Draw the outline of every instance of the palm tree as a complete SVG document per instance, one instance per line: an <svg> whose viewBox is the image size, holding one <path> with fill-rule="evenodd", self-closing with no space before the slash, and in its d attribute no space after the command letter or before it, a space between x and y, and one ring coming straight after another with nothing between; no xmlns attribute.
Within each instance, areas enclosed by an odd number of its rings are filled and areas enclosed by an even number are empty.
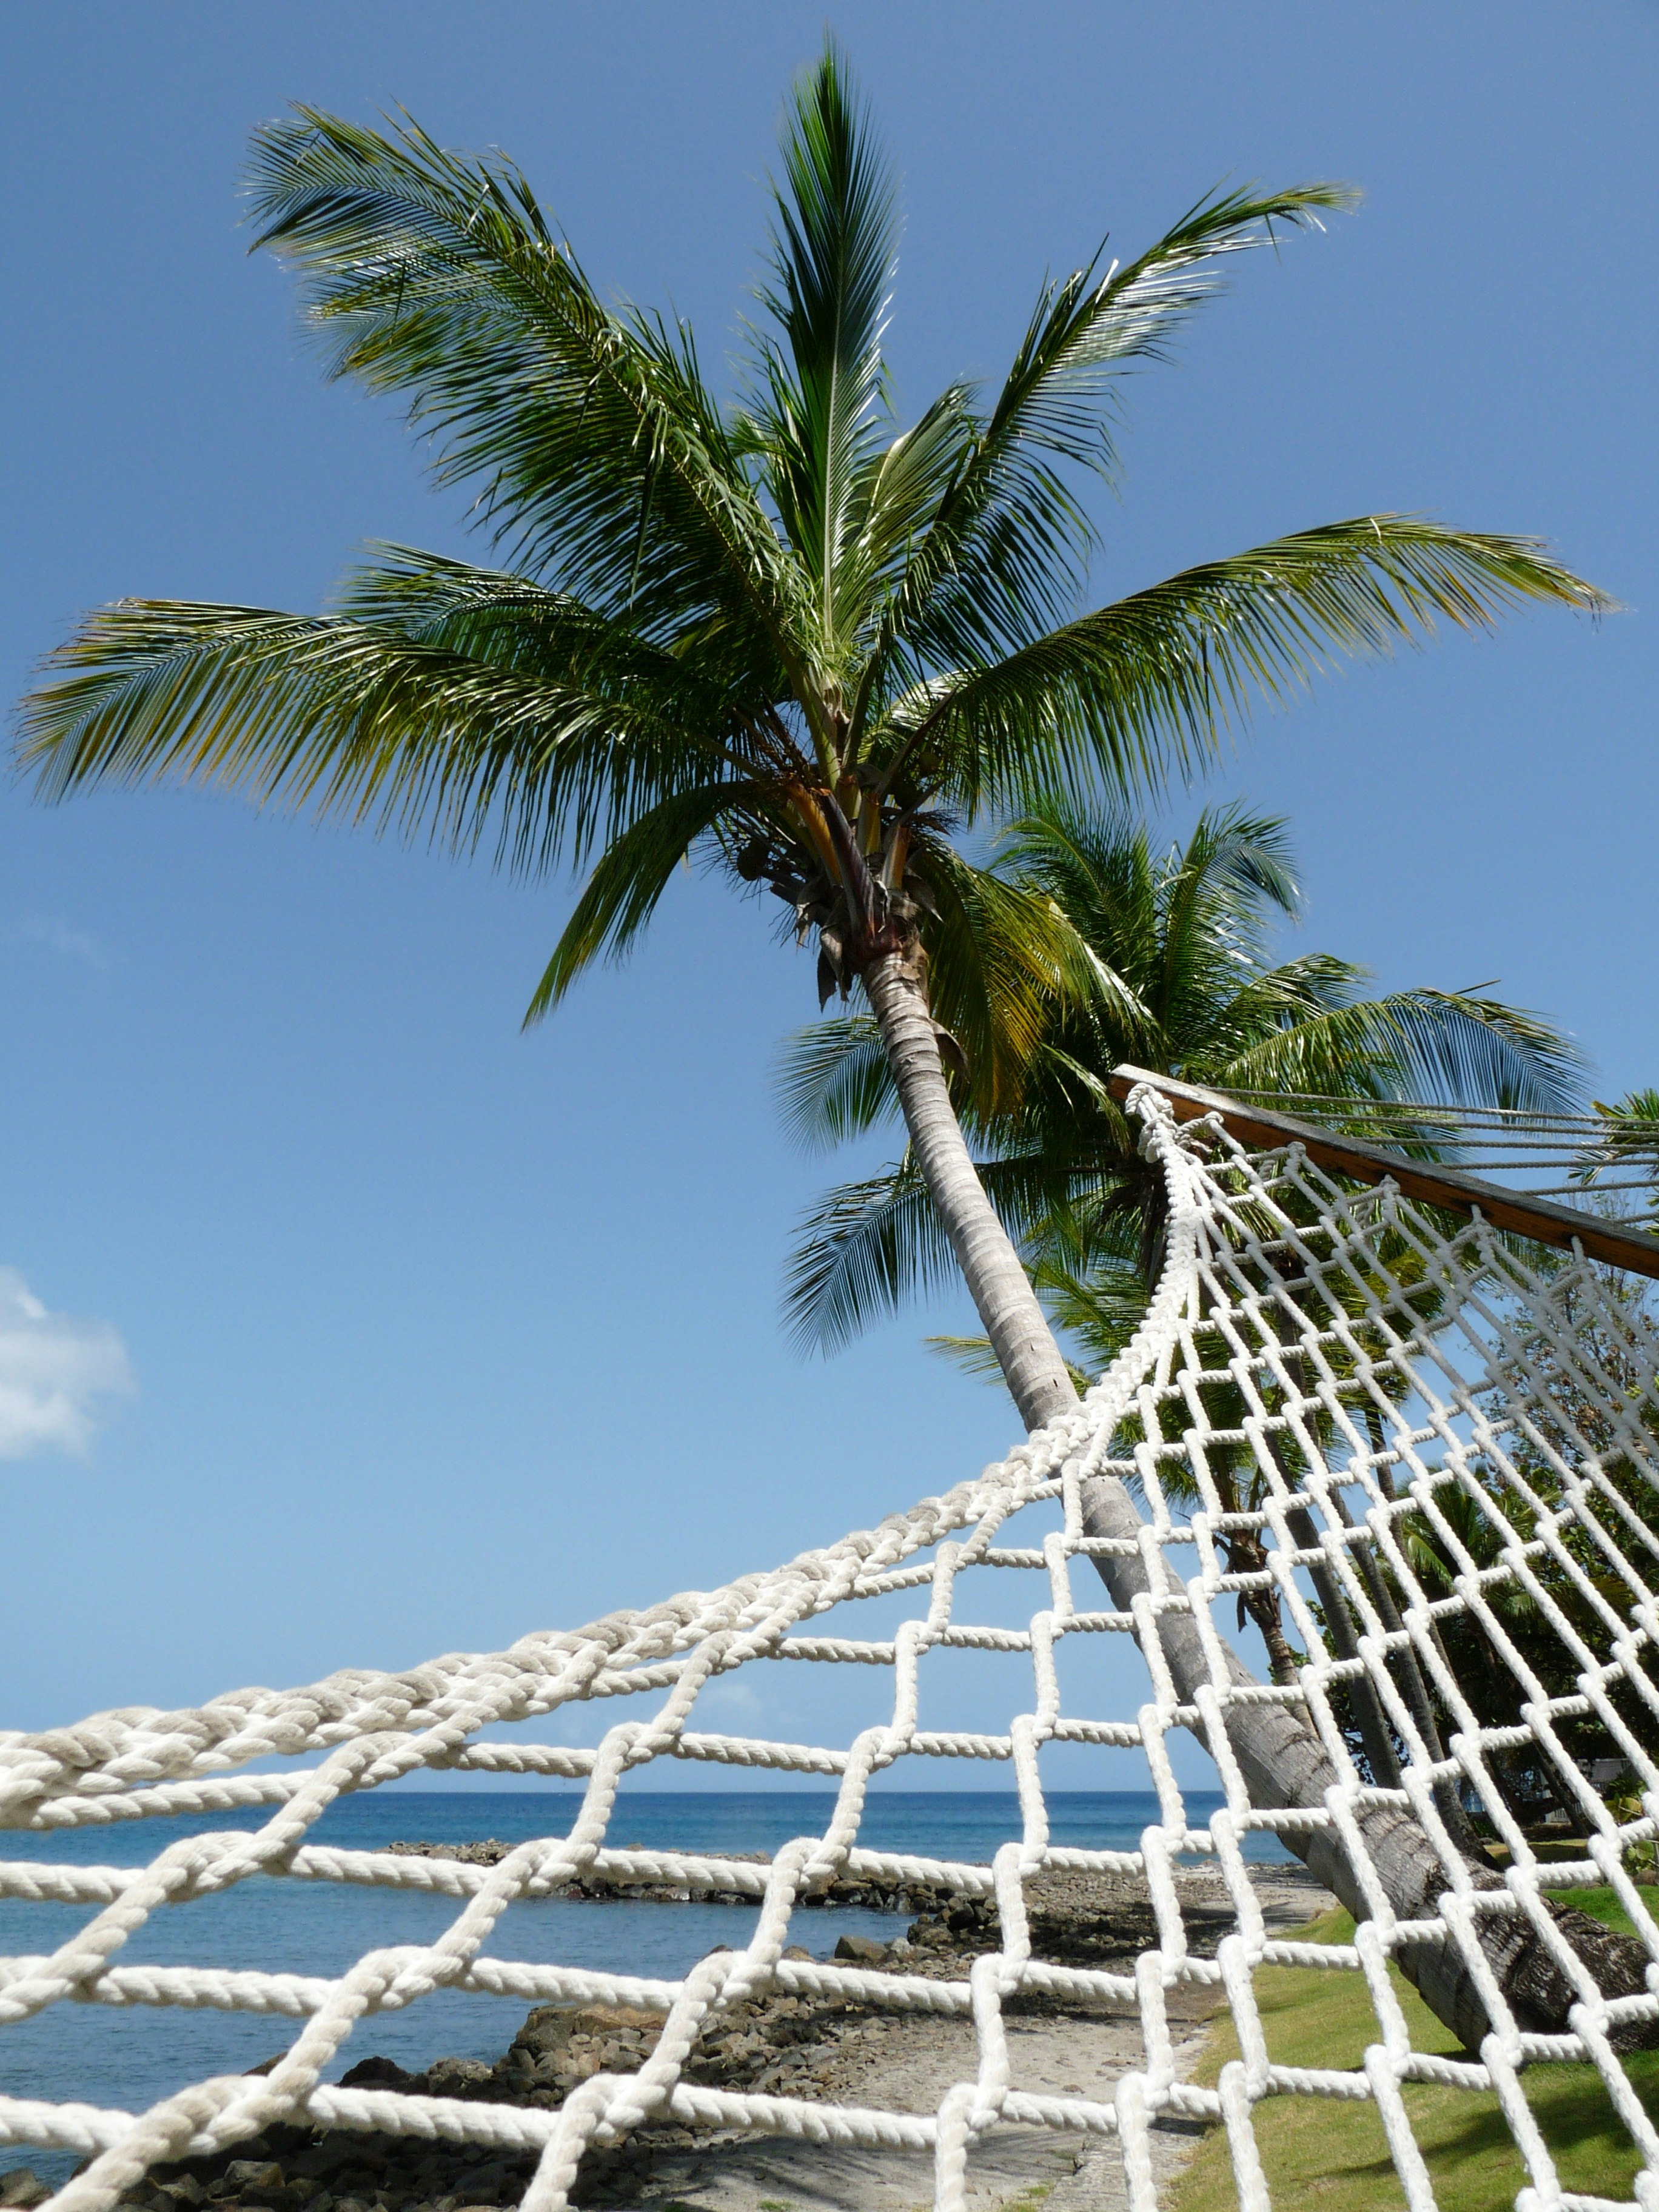
<svg viewBox="0 0 1659 2212"><path fill-rule="evenodd" d="M105 780L199 781L476 849L526 872L592 864L530 1009L550 1010L590 963L632 946L688 855L784 902L783 931L817 945L821 992L860 986L877 1022L917 1164L1023 1415L1034 1426L1072 1404L1073 1383L1016 1255L981 1190L950 1103L938 1029L993 1060L1066 957L1041 907L968 866L951 842L960 828L1066 787L1151 787L1201 766L1252 697L1285 698L1332 655L1383 653L1444 621L1470 628L1528 599L1596 611L1605 599L1528 542L1386 514L1326 525L1188 571L1115 603L1075 613L1093 541L1080 487L1116 471L1113 414L1124 371L1161 358L1232 256L1351 202L1333 185L1212 194L1128 264L1096 262L1042 289L1006 379L989 396L957 382L900 428L883 352L896 242L893 184L837 53L829 47L789 102L758 323L737 403L719 404L684 325L605 302L515 167L444 151L410 122L376 132L307 108L257 132L250 184L258 240L298 270L333 374L399 397L435 446L438 482L469 484L510 566L487 568L394 546L374 549L323 617L216 605L128 600L86 617L22 709L21 759L52 798Z"/></svg>
<svg viewBox="0 0 1659 2212"><path fill-rule="evenodd" d="M860 986L878 1024L916 1160L1023 1418L1035 1428L1074 1406L1073 1380L1015 1251L981 1188L952 1108L937 1024L1013 1037L1066 963L1068 938L1040 905L970 867L952 842L959 830L1066 787L1150 790L1203 765L1252 700L1287 698L1331 657L1383 653L1445 622L1475 628L1527 599L1595 611L1607 602L1527 539L1468 533L1398 514L1334 522L1185 572L1124 599L1078 613L1093 541L1082 491L1116 469L1112 414L1124 371L1163 356L1232 256L1349 203L1332 185L1212 194L1128 264L1097 262L1042 289L1005 380L988 394L957 382L901 428L882 351L896 240L892 183L836 53L829 48L787 106L772 236L743 392L723 407L684 324L604 301L514 167L444 151L410 122L375 132L307 108L257 133L250 187L259 239L298 270L333 373L404 399L445 485L469 484L507 565L489 568L393 546L372 550L328 615L131 599L86 617L22 709L21 760L48 797L103 781L193 781L430 838L532 873L592 864L530 1009L550 1009L588 965L637 941L682 860L697 855L745 888L779 895L785 933L817 943L821 991ZM1249 1710L1239 1757L1276 1803L1317 1781L1319 1747L1293 1716ZM1136 1563L1103 1562L1127 1593Z"/></svg>
<svg viewBox="0 0 1659 2212"><path fill-rule="evenodd" d="M1297 916L1301 901L1283 818L1252 815L1238 804L1205 810L1187 842L1156 851L1146 827L1117 810L1051 799L1009 827L994 872L1022 893L1061 910L1082 941L1091 988L1054 994L1022 1066L1004 1072L991 1097L966 1090L960 1116L976 1145L980 1177L1023 1251L1044 1309L1077 1355L1076 1379L1102 1372L1139 1327L1159 1271L1165 1204L1162 1175L1140 1155L1138 1133L1107 1086L1123 1061L1220 1091L1322 1096L1340 1120L1341 1102L1426 1101L1557 1109L1572 1092L1577 1054L1546 1022L1490 999L1424 988L1364 998L1364 969L1326 953L1272 960L1273 924ZM793 1262L787 1304L799 1339L828 1352L879 1313L948 1279L950 1253L925 1183L909 1155L879 1175L830 1191L807 1218ZM788 1120L808 1144L862 1134L893 1112L896 1097L871 1017L855 1012L802 1031L786 1053L781 1088ZM1261 1577L1238 1601L1261 1635L1274 1680L1292 1681L1297 1666L1260 1534L1249 1528L1222 1538L1230 1572ZM1226 1515L1259 1511L1267 1480L1254 1450L1218 1441L1206 1450L1206 1468ZM973 1372L998 1373L987 1339L933 1339ZM1240 1428L1238 1394L1207 1385L1215 1430ZM1170 1504L1193 1507L1201 1502L1175 1462L1164 1478ZM1340 1632L1340 1599L1332 1589L1320 1599Z"/></svg>
<svg viewBox="0 0 1659 2212"><path fill-rule="evenodd" d="M1540 1017L1484 996L1424 988L1367 998L1365 969L1324 952L1273 961L1272 929L1301 908L1285 821L1232 805L1205 810L1188 841L1156 851L1146 827L1111 805L1044 799L1007 829L989 874L1024 898L1065 915L1083 953L988 1084L960 1085L961 1120L978 1153L977 1171L1086 1372L1099 1372L1134 1332L1157 1279L1164 1226L1164 1181L1139 1152L1139 1132L1107 1088L1113 1069L1124 1062L1224 1091L1322 1097L1339 1124L1343 1105L1414 1100L1559 1112L1577 1090L1577 1051ZM937 1286L949 1275L949 1247L925 1180L909 1153L884 1173L830 1191L807 1218L793 1262L786 1304L797 1336L808 1346L829 1351L915 1292ZM842 1141L890 1117L897 1100L877 1028L868 1013L853 1012L803 1030L786 1050L781 1088L787 1119L809 1146ZM945 1339L939 1344L983 1368L982 1340Z"/></svg>
<svg viewBox="0 0 1659 2212"><path fill-rule="evenodd" d="M1603 1128L1583 1148L1574 1177L1588 1188L1597 1184L1603 1174L1613 1170L1620 1178L1613 1187L1612 1206L1653 1228L1656 1221L1655 1203L1659 1198L1659 1089L1646 1087L1632 1091L1615 1103L1592 1102ZM1634 1191L1646 1200L1646 1205L1633 1205L1628 1194Z"/></svg>

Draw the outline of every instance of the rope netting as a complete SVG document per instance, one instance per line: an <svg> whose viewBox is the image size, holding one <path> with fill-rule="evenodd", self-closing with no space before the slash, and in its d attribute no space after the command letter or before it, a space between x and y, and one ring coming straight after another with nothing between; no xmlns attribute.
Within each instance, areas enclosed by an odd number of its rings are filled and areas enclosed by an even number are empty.
<svg viewBox="0 0 1659 2212"><path fill-rule="evenodd" d="M1266 2099L1370 2099L1413 2212L1435 2203L1431 2168L1413 2130L1411 2084L1492 2095L1528 2171L1531 2212L1578 2212L1528 2099L1530 2069L1547 2060L1595 2068L1632 2146L1638 2203L1659 2209L1659 2138L1620 2062L1659 2022L1659 1939L1639 1877L1659 1828L1655 1340L1631 1285L1572 1254L1550 1255L1375 1189L1341 1187L1295 1146L1252 1156L1213 1117L1182 1127L1146 1088L1133 1100L1168 1192L1164 1269L1144 1325L1079 1408L949 1494L726 1589L394 1675L347 1672L302 1690L237 1692L191 1711L118 1711L46 1735L0 1736L0 1820L24 1832L266 1808L264 1824L185 1837L137 1869L16 1859L0 1866L0 1894L91 1908L55 1953L0 1960L0 2026L63 2003L233 2008L301 2023L271 2071L207 2079L137 2113L0 2095L0 2137L90 2158L55 2201L71 2212L105 2212L156 2161L222 2150L282 2120L535 2151L530 2212L562 2205L585 2154L654 2121L933 2153L939 2204L960 2208L976 2142L1010 2125L1116 2137L1135 2212L1156 2204L1151 2131L1173 2119L1224 2127L1243 2205L1272 2201L1257 2130ZM330 2084L360 2021L451 1988L535 2004L626 2004L661 2016L638 2071L595 2073L552 2110ZM708 2016L771 1990L969 2019L976 2063L926 2116L712 2087L685 2079L686 2058ZM121 1962L124 1946L153 1916L258 1875L439 1893L456 1906L438 1941L369 1953L337 1978ZM752 1896L761 1907L751 1940L670 1981L513 1960L489 1948L509 1906L588 1875ZM580 1807L568 1834L523 1844L495 1866L331 1847L309 1838L331 1802L426 1769L580 1779ZM833 1816L763 1862L611 1844L623 1778L667 1758L836 1778ZM801 1901L836 1877L943 1887L994 1902L1000 1934L960 1980L784 1955ZM1010 1762L1024 1828L988 1867L872 1851L860 1839L871 1778L902 1760ZM775 1741L699 1728L699 1698L722 1676L783 1659L889 1669L891 1714L842 1749ZM1144 1879L1158 1936L1124 1972L1058 1965L1032 1955L1024 1885L1066 1869ZM1141 2060L1094 2095L1036 2094L1018 2081L1002 2008L1032 1990L1138 2021ZM1057 1742L1139 1752L1161 1809L1133 1853L1052 1844L1040 1753ZM1364 1986L1376 2028L1357 2067L1294 2068L1275 2062L1255 1983L1262 1966L1321 1966ZM1273 1831L1359 1906L1352 1942L1310 1943L1269 1935L1246 1860L1247 1838ZM1003 1655L1000 1734L940 1733L924 1727L930 1657L954 1648ZM1560 1914L1560 1892L1612 1890L1644 1946L1633 1981L1609 1994ZM1224 1999L1239 2049L1212 2089L1180 2078L1168 2014L1184 1984ZM1075 1638L1126 1640L1128 1714L1091 1716L1061 1695ZM639 1700L591 1751L501 1739L494 1731L595 1699ZM1189 1948L1175 1869L1195 1855L1219 1876L1236 1924L1211 1957ZM1390 1961L1421 1987L1462 1986L1462 2055L1419 2047ZM814 1624L847 1601L909 1593L908 1619L881 1639L823 1633ZM1225 1803L1193 1818L1170 1754L1177 1729L1200 1733ZM975 1621L988 1576L1035 1583L1024 1629ZM1245 1618L1280 1629L1275 1680L1249 1674L1228 1647ZM1513 1962L1531 1947L1562 1991L1553 2019ZM1549 1822L1583 1844L1548 1859L1538 1839ZM295 1771L238 1771L274 1755L310 1761Z"/></svg>

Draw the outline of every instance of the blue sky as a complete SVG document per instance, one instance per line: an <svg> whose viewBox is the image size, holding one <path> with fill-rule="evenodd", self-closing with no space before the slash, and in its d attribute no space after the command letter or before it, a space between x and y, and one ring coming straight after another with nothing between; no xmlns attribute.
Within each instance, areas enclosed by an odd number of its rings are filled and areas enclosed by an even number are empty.
<svg viewBox="0 0 1659 2212"><path fill-rule="evenodd" d="M1463 526L1539 532L1630 610L1600 627L1552 615L1337 680L1246 734L1216 788L1291 812L1310 896L1303 943L1370 963L1389 985L1485 981L1555 1017L1593 1055L1601 1096L1656 1079L1654 429L1659 13L1642 4L902 6L175 5L9 8L0 16L9 319L0 663L8 696L84 606L132 592L313 608L362 538L467 547L461 501L430 494L395 416L316 375L278 269L246 254L234 189L249 126L298 99L362 118L399 102L446 143L510 150L606 288L688 314L718 363L751 282L781 89L831 23L873 97L902 174L907 228L892 340L902 404L1005 362L1044 270L1141 245L1219 179L1344 177L1366 191L1360 214L1249 261L1169 368L1132 392L1121 500L1103 507L1102 597L1293 528L1371 508L1425 509ZM597 975L531 1037L518 1022L570 895L191 793L106 794L50 811L2 793L0 1413L14 1726L501 1643L777 1560L963 1478L1014 1440L1006 1406L918 1348L957 1309L906 1317L830 1364L803 1364L777 1327L778 1278L792 1219L832 1169L789 1151L768 1094L779 1038L812 1013L810 963L778 952L752 911L688 878L630 970Z"/></svg>

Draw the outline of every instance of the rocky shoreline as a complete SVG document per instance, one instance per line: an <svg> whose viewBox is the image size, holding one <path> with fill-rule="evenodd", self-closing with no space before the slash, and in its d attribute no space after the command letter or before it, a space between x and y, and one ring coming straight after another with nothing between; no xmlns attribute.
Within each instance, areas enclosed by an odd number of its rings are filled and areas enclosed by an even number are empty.
<svg viewBox="0 0 1659 2212"><path fill-rule="evenodd" d="M343 2129L277 2126L221 2155L159 2166L124 2203L129 2212L486 2212L520 2203L534 2167L534 2156ZM930 2114L950 2082L972 2075L975 2050L971 2021L775 1992L712 2016L684 2070L687 2081L734 2090ZM930 2160L921 2153L870 2153L669 2124L651 2126L585 2159L574 2196L580 2206L638 2205L667 2212L896 2212L931 2198ZM595 2072L636 2070L654 2043L661 2016L623 2007L535 2008L498 2062L441 2057L420 2075L370 2056L345 2073L342 2085L552 2109ZM1143 2062L1138 2021L1105 2006L1025 1993L1004 2005L1017 2081L1034 2091L1109 2097L1116 2075ZM1124 2202L1115 2144L1012 2127L995 2131L969 2160L970 2197L982 2212L1038 2192L1048 2212L1094 2212ZM1034 1955L1054 1964L1121 1968L1157 1939L1145 1883L1114 1875L1048 1874L1026 1885ZM836 1956L933 1978L963 1978L969 1962L1000 1942L995 1904L911 1887L902 1894L914 1918L890 1945L844 1936ZM1200 1872L1176 1877L1190 1950L1209 1957L1235 1921L1218 1880ZM1295 1925L1332 1902L1298 1868L1256 1869L1256 1887L1270 1925ZM1170 1992L1170 2027L1182 2073L1196 2061L1218 1992L1179 1987ZM0 2207L24 2212L46 2193L25 2168L0 2178ZM1172 2172L1189 2152L1194 2130L1178 2123L1161 2130L1158 2158ZM584 1878L573 1894L678 1894L671 1887ZM403 1850L493 1864L510 1847L489 1843ZM834 1903L878 1905L879 1884L831 1886Z"/></svg>
<svg viewBox="0 0 1659 2212"><path fill-rule="evenodd" d="M760 1890L727 1886L714 1881L678 1884L633 1875L591 1870L546 1893L561 1899L602 1900L621 1897L673 1904L695 1900L739 1904L757 1903ZM861 1876L834 1878L821 1889L799 1899L801 1907L857 1906L893 1913L916 1914L941 1910L960 1894L948 1886ZM401 1841L385 1846L386 1855L438 1859L487 1868L499 1863L517 1846L493 1838L459 1844ZM770 1863L765 1853L723 1851L715 1856L720 1863L762 1866ZM645 1845L629 1845L623 1849L645 1850Z"/></svg>

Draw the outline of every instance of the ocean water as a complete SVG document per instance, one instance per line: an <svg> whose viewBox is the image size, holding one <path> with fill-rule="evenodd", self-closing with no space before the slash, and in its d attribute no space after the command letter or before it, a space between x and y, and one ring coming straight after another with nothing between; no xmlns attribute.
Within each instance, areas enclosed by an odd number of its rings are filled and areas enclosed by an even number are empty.
<svg viewBox="0 0 1659 2212"><path fill-rule="evenodd" d="M32 2019L0 2027L0 2092L137 2110L205 2075L246 2070L288 2046L301 2023L258 2015L59 2002ZM336 1976L370 1948L433 1942L459 1909L453 1899L253 1876L228 1892L156 1913L118 1954L121 1962L223 1966ZM486 1948L498 1957L662 1978L678 1977L713 1948L745 1944L757 1917L749 1905L547 1899L515 1903L497 1923ZM345 1848L374 1850L394 1840L517 1842L567 1833L580 1799L574 1790L372 1794L340 1801L317 1823L313 1838ZM613 1844L712 1852L773 1851L794 1837L823 1832L835 1802L829 1792L623 1793L609 1828ZM337 2057L330 2079L376 2051L416 2071L442 2054L494 2060L509 2044L524 2015L519 2002L442 1990L405 2010L365 2018ZM860 1842L870 1849L983 1863L1022 1829L1012 1792L883 1792L867 1798ZM0 1838L0 1856L112 1865L143 1864L178 1836L259 1825L252 1813ZM1048 1801L1055 1844L1131 1850L1159 1813L1152 1793L1051 1793ZM0 1954L51 1953L94 1915L90 1908L0 1899ZM789 1940L824 1958L847 1932L890 1939L903 1925L893 1916L859 1908L818 1906L797 1910ZM72 2160L0 2147L0 2170L27 2161L49 2179ZM1190 1819L1200 1825L1221 1801L1212 1793L1187 1792ZM1250 1855L1263 1860L1285 1857L1275 1838L1252 1836Z"/></svg>

